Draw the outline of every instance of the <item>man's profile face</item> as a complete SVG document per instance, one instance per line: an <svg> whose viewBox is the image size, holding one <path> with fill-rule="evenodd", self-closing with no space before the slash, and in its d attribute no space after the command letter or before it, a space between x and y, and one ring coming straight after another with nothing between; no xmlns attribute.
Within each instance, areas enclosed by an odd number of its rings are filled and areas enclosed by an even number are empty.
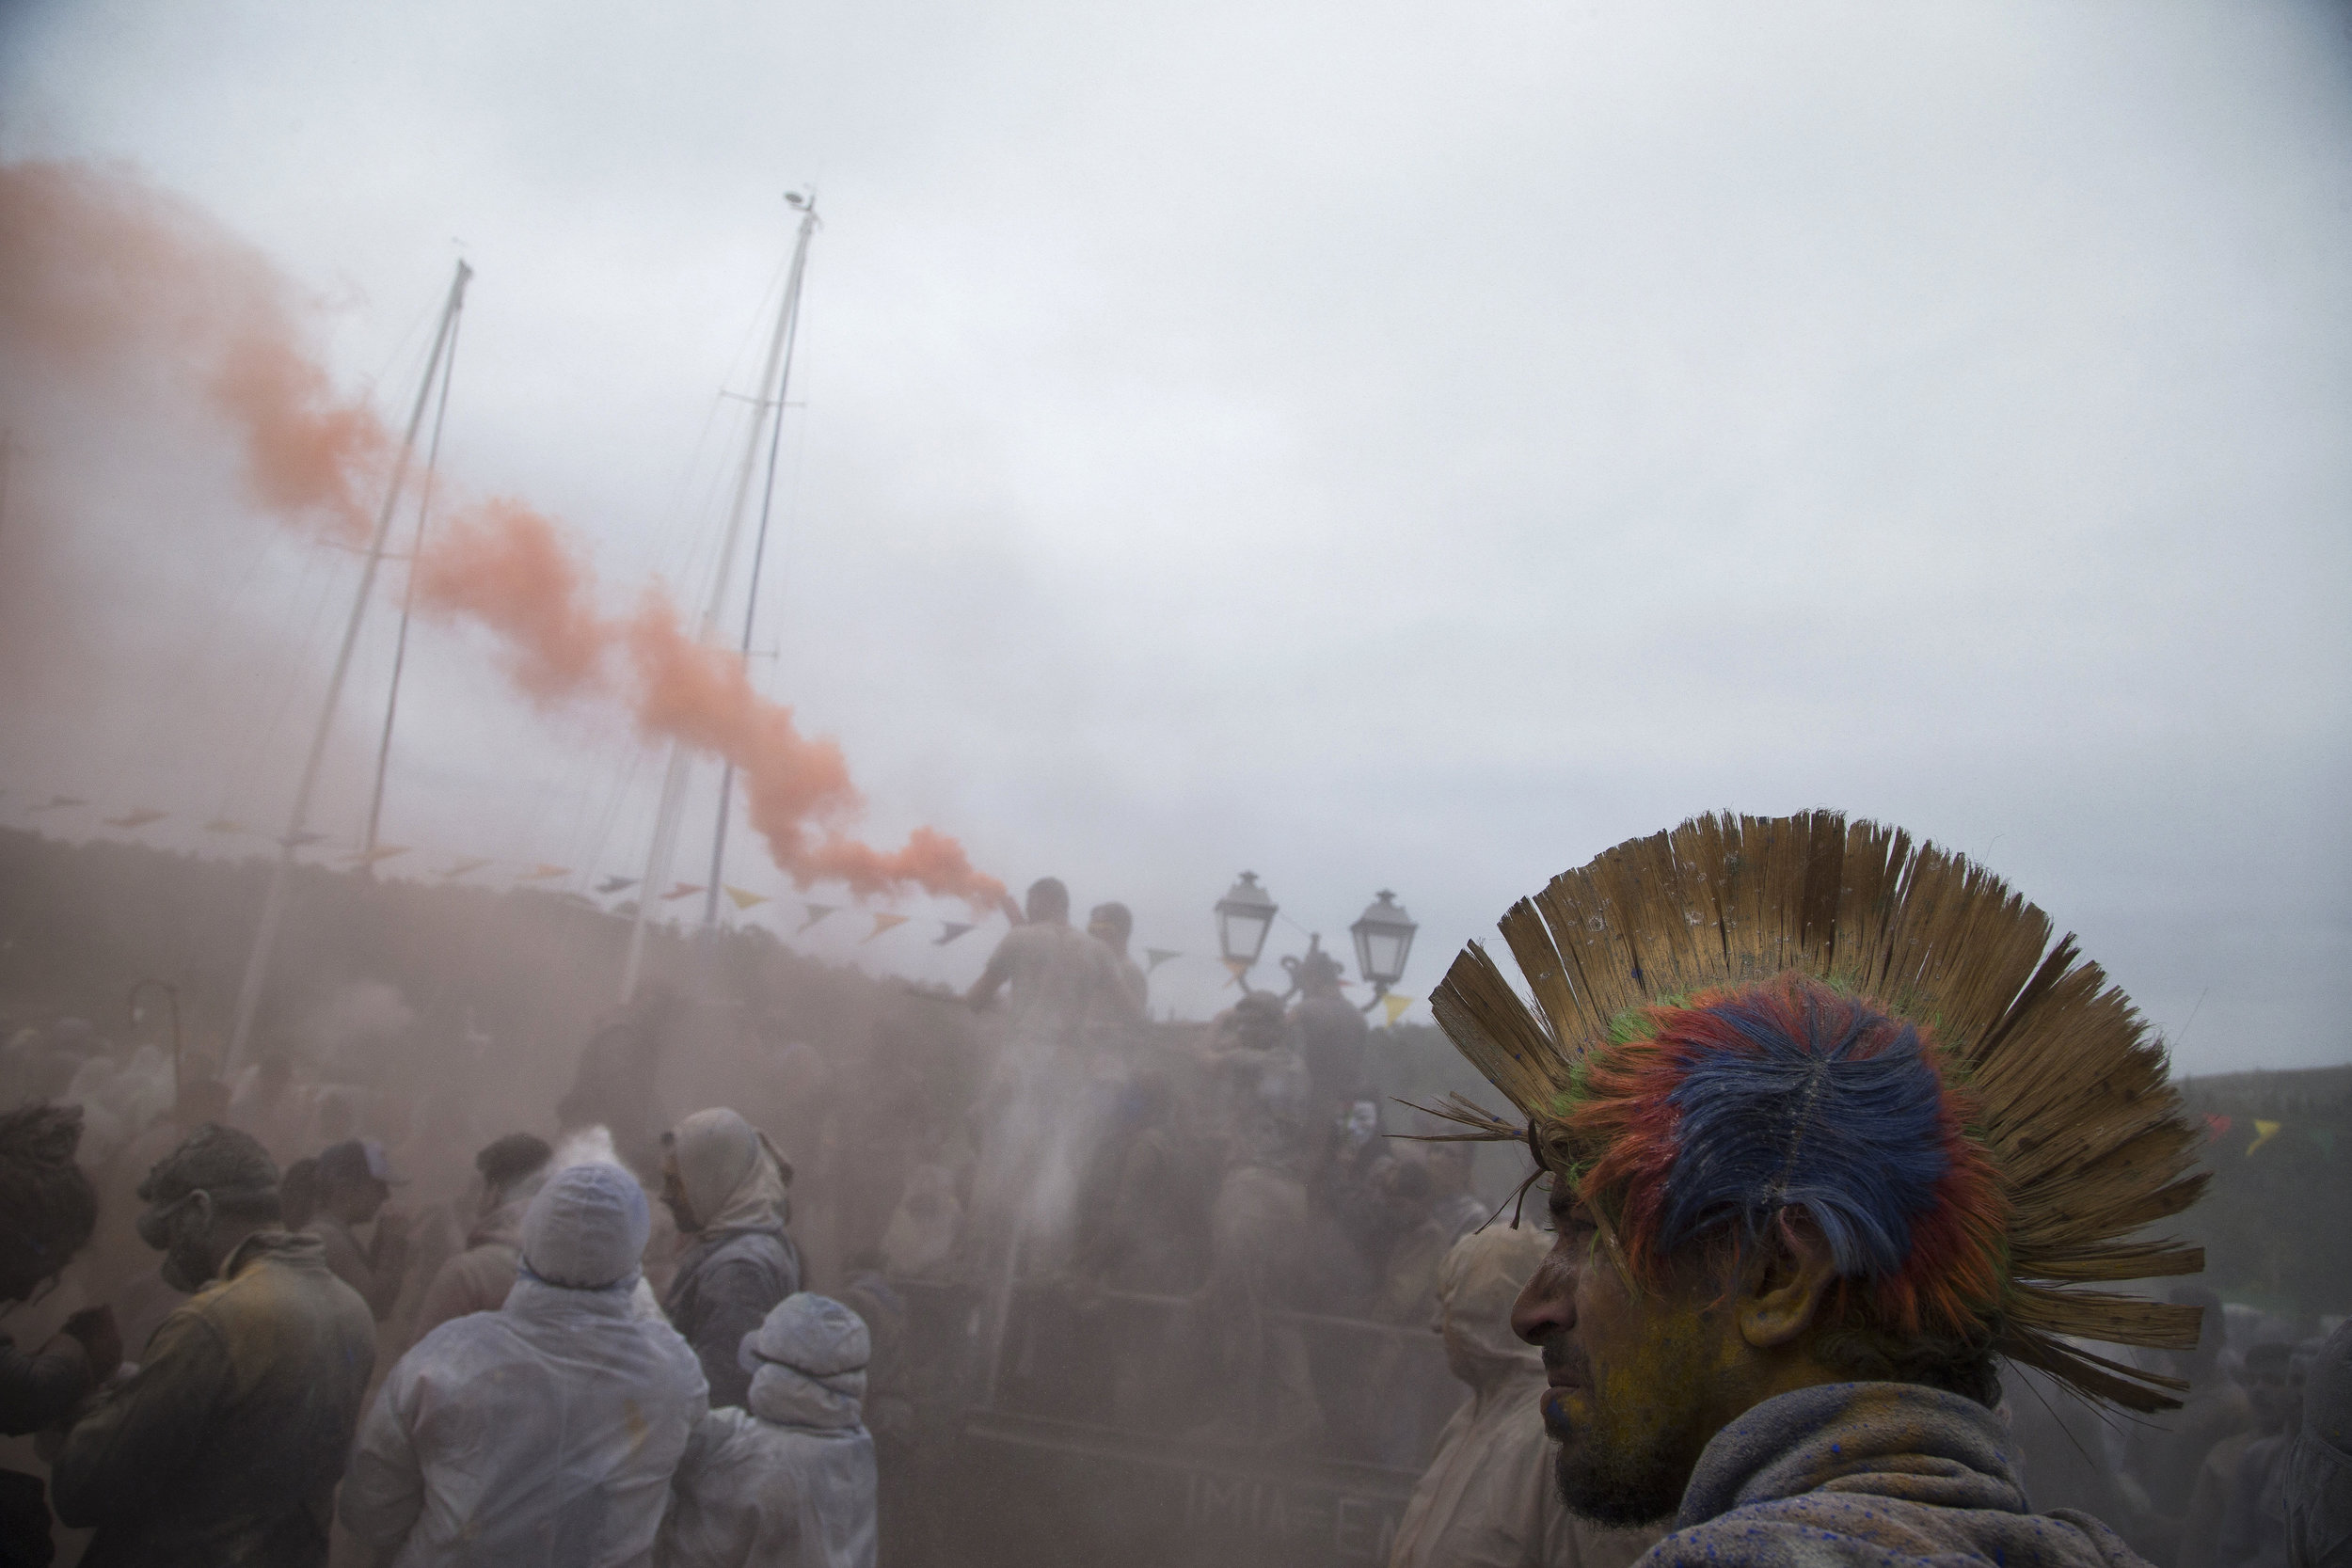
<svg viewBox="0 0 2352 1568"><path fill-rule="evenodd" d="M175 1200L153 1200L138 1219L137 1229L143 1241L164 1254L160 1275L173 1289L191 1294L211 1280L222 1260L213 1240L212 1211L205 1194L197 1191Z"/></svg>
<svg viewBox="0 0 2352 1568"><path fill-rule="evenodd" d="M1521 1338L1541 1347L1549 1386L1541 1402L1543 1421L1555 1445L1555 1478L1563 1499L1573 1512L1604 1524L1627 1527L1669 1517L1677 1507L1698 1456L1718 1423L1709 1417L1726 1346L1712 1291L1703 1281L1670 1291L1633 1291L1599 1237L1591 1214L1556 1178L1549 1207L1558 1240L1515 1304L1511 1323Z"/></svg>

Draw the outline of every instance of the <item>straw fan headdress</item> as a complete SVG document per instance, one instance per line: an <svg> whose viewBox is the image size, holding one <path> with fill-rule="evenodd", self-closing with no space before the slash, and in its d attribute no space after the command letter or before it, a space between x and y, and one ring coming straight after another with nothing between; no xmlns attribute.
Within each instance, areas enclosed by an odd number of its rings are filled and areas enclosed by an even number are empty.
<svg viewBox="0 0 2352 1568"><path fill-rule="evenodd" d="M2182 1350L2198 1340L2199 1310L2098 1288L2120 1281L2200 1272L2202 1251L2142 1233L2193 1203L2204 1180L2164 1054L2126 998L2042 913L1985 869L1890 828L1820 810L1779 819L1711 815L1615 847L1514 906L1499 925L1534 1004L1531 1008L1477 942L1463 950L1431 1001L1452 1042L1522 1114L1523 1128L1456 1100L1446 1113L1478 1137L1525 1139L1544 1170L1592 1196L1620 1257L1668 1248L1703 1227L1802 1203L1821 1221L1843 1275L1865 1282L1888 1322L1963 1333L2091 1395L2143 1412L2174 1406L2178 1382L2084 1350L2068 1339Z"/></svg>

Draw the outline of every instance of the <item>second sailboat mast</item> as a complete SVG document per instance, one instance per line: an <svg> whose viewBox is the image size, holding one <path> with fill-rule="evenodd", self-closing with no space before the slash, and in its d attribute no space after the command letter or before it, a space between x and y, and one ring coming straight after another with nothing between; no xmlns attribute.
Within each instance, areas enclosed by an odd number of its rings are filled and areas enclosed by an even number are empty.
<svg viewBox="0 0 2352 1568"><path fill-rule="evenodd" d="M716 641L721 610L730 583L732 566L763 436L773 454L788 373L785 356L796 327L801 285L810 239L818 223L814 199L795 194L787 199L803 214L798 237L767 360L762 371L754 417L707 600L696 632L697 641L707 647ZM677 740L672 746L622 968L618 997L625 1004L632 998L642 970L650 907L668 879L691 759L685 743ZM763 499L760 532L764 539L771 506ZM771 455L768 494L771 498L774 460ZM774 388L772 404L767 401L769 388Z"/></svg>
<svg viewBox="0 0 2352 1568"><path fill-rule="evenodd" d="M804 205L783 307L784 349L770 421L765 478L745 608L740 651L747 669L751 658L760 581L773 503L783 418L797 335L797 324L807 249L818 221L813 196ZM717 804L717 816L704 914L705 926L716 925L731 806L734 764L731 758L724 761Z"/></svg>

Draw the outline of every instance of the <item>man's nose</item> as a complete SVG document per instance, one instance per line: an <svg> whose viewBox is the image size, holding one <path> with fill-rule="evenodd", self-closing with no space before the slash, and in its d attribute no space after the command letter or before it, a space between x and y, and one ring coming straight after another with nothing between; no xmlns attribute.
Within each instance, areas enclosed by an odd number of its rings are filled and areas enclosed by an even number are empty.
<svg viewBox="0 0 2352 1568"><path fill-rule="evenodd" d="M1575 1326L1574 1299L1575 1271L1554 1253L1548 1256L1519 1293L1513 1306L1510 1321L1514 1334L1527 1343L1542 1345L1554 1336Z"/></svg>

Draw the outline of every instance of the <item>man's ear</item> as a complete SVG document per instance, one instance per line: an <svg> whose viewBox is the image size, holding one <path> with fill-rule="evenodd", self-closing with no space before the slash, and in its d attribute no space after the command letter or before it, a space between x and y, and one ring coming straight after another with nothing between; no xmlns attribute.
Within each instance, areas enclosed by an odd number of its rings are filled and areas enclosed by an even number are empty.
<svg viewBox="0 0 2352 1568"><path fill-rule="evenodd" d="M1742 1273L1737 1307L1737 1323L1744 1342L1759 1350L1777 1348L1795 1340L1811 1326L1836 1273L1828 1242L1805 1210L1784 1209L1758 1243Z"/></svg>
<svg viewBox="0 0 2352 1568"><path fill-rule="evenodd" d="M199 1188L190 1193L187 1204L187 1212L202 1232L209 1234L213 1226L215 1215L215 1207L208 1192Z"/></svg>

